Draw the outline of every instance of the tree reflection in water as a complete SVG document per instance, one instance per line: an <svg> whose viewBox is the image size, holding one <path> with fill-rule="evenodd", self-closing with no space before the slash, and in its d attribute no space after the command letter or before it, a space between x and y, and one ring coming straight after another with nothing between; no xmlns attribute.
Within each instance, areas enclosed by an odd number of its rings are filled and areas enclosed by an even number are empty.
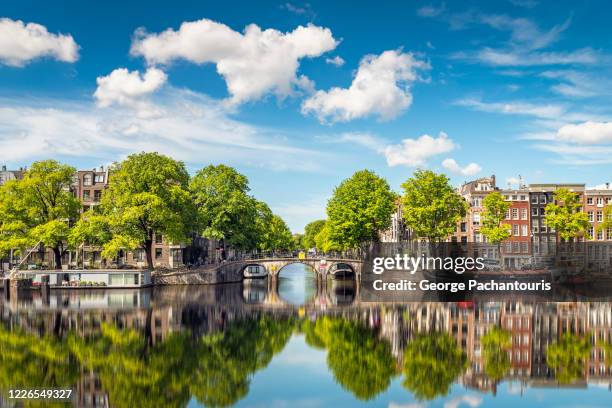
<svg viewBox="0 0 612 408"><path fill-rule="evenodd" d="M2 309L0 329L0 387L5 395L9 388L79 388L85 373L92 373L112 407L185 407L193 400L209 407L231 406L249 395L253 375L267 367L277 354L283 350L293 335L303 334L306 345L326 352L327 368L339 386L360 400L370 401L389 389L394 379L400 376L403 387L420 400L431 400L448 394L453 384L459 381L465 386L488 391L506 378L568 384L590 378L610 378L610 336L612 326L608 319L580 330L584 335L574 334L577 326L538 326L539 322L559 322L558 315L572 313L575 321L587 322L587 317L608 316L610 304L547 305L535 307L525 304L518 308L509 308L500 303L466 307L451 303L419 303L391 306L382 305L305 310L298 308L267 309L254 306L188 304L179 306L125 310L69 310L59 313ZM162 329L151 316L173 316ZM534 322L520 327L501 324L517 317L523 322ZM42 401L26 401L27 407L50 406ZM474 322L474 328L461 328L465 322ZM523 356L525 352L538 354Z"/></svg>
<svg viewBox="0 0 612 408"><path fill-rule="evenodd" d="M569 333L565 333L560 340L550 345L547 350L547 363L549 367L555 371L557 381L567 384L584 377L585 373L585 363L590 353L592 346L588 338Z"/></svg>
<svg viewBox="0 0 612 408"><path fill-rule="evenodd" d="M496 384L505 377L509 370L511 365L508 353L511 346L511 332L495 327L484 335L481 341L484 355L484 366L486 375Z"/></svg>
<svg viewBox="0 0 612 408"><path fill-rule="evenodd" d="M392 355L388 342L377 339L376 334L359 323L342 318L327 316L317 319L315 323L307 322L302 326L308 344L318 348L327 348L327 363L337 382L344 388L350 391L358 398L362 400L369 400L387 389L392 379L397 373L395 360Z"/></svg>
<svg viewBox="0 0 612 408"><path fill-rule="evenodd" d="M419 399L432 399L436 397L448 394L451 385L467 367L467 358L461 349L457 347L455 340L449 335L445 333L432 333L419 336L409 343L404 353L404 365L403 369L404 377L403 385Z"/></svg>

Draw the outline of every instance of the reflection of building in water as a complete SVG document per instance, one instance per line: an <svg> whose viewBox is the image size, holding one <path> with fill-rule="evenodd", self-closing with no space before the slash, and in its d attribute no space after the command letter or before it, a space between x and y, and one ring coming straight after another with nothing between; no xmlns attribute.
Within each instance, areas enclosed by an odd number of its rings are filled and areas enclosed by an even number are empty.
<svg viewBox="0 0 612 408"><path fill-rule="evenodd" d="M612 356L606 356L606 352L603 345L612 344L612 306L608 303L594 303L589 305L588 318L588 326L593 346L588 365L588 377L594 379L610 379L612 375L612 367L606 366L606 357L610 360Z"/></svg>
<svg viewBox="0 0 612 408"><path fill-rule="evenodd" d="M76 405L80 407L106 408L110 407L107 393L105 392L97 375L91 370L85 369L81 369L80 377L76 386Z"/></svg>
<svg viewBox="0 0 612 408"><path fill-rule="evenodd" d="M532 334L533 305L520 302L507 302L502 310L501 321L501 327L511 333L511 347L509 355L511 366L509 376L523 378L531 376L531 356Z"/></svg>

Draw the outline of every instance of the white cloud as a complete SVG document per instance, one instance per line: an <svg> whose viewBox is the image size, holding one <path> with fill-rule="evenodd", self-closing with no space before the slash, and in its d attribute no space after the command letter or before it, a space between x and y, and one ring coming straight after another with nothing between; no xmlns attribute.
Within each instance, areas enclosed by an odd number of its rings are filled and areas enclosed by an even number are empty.
<svg viewBox="0 0 612 408"><path fill-rule="evenodd" d="M506 183L510 185L518 185L520 183L520 179L516 177L507 177L506 179Z"/></svg>
<svg viewBox="0 0 612 408"><path fill-rule="evenodd" d="M352 132L347 133L343 133L340 137L340 142L345 142L357 144L367 148L376 152L383 153L385 149L386 142L373 135L368 133Z"/></svg>
<svg viewBox="0 0 612 408"><path fill-rule="evenodd" d="M339 56L336 56L332 58L326 58L325 62L329 64L330 64L334 65L338 67L343 65L345 64L345 60Z"/></svg>
<svg viewBox="0 0 612 408"><path fill-rule="evenodd" d="M561 127L557 133L557 138L563 141L581 144L593 144L612 143L612 122L596 122L588 121L580 124L569 124Z"/></svg>
<svg viewBox="0 0 612 408"><path fill-rule="evenodd" d="M476 163L470 163L464 167L461 167L455 160L451 158L447 158L442 162L442 166L453 173L462 175L467 176L472 176L478 173L482 170L481 166Z"/></svg>
<svg viewBox="0 0 612 408"><path fill-rule="evenodd" d="M563 105L547 104L543 104L539 105L530 103L514 101L510 102L497 102L489 103L473 98L467 98L455 102L456 105L472 108L472 109L485 112L515 115L524 115L547 119L555 119L559 118L566 113L566 109Z"/></svg>
<svg viewBox="0 0 612 408"><path fill-rule="evenodd" d="M235 31L226 25L207 19L182 23L178 30L168 29L158 34L150 34L141 29L136 31L130 54L143 56L149 64L168 64L181 59L197 64L214 63L218 72L226 81L231 103L240 103L259 99L269 93L273 93L280 97L289 96L305 84L311 86L311 82L305 77L297 75L300 59L317 57L334 49L338 44L329 29L313 25L299 26L291 32L283 33L274 29L263 30L255 24L248 25L242 33Z"/></svg>
<svg viewBox="0 0 612 408"><path fill-rule="evenodd" d="M553 65L592 64L599 62L600 58L599 54L591 48L588 47L568 52L526 52L518 50L508 49L495 49L486 47L474 53L458 53L454 54L454 58L463 59L475 59L486 64L493 66L530 66Z"/></svg>
<svg viewBox="0 0 612 408"><path fill-rule="evenodd" d="M444 3L443 3L439 6L429 5L425 5L417 9L417 15L421 17L436 17L442 14L446 9L446 7Z"/></svg>
<svg viewBox="0 0 612 408"><path fill-rule="evenodd" d="M195 166L208 162L224 162L235 165L267 168L274 170L294 169L300 171L321 171L321 164L331 160L326 153L288 144L285 135L273 129L261 128L235 120L219 102L197 93L166 87L149 102L161 114L150 117L135 116L133 107L113 106L102 109L91 103L50 100L38 102L27 99L14 100L0 99L0 149L4 156L14 161L34 160L51 157L62 158L93 158L97 162L111 162L137 151L158 151Z"/></svg>
<svg viewBox="0 0 612 408"><path fill-rule="evenodd" d="M71 35L57 34L50 33L45 26L34 23L25 23L19 20L12 20L8 18L0 18L0 63L11 66L20 67L25 65L34 59L42 57L50 57L63 62L74 62L78 60L78 46Z"/></svg>
<svg viewBox="0 0 612 408"><path fill-rule="evenodd" d="M167 79L167 75L162 71L156 68L149 68L143 76L137 71L130 72L125 68L119 68L112 71L109 75L98 77L96 81L98 86L94 94L94 96L99 106L106 107L116 104L121 105L134 106L144 97L151 94L159 89L163 86Z"/></svg>
<svg viewBox="0 0 612 408"><path fill-rule="evenodd" d="M388 50L379 55L367 55L360 62L359 67L349 88L334 87L328 91L319 91L302 103L302 110L304 114L314 113L321 122L332 122L347 121L372 115L376 115L382 120L388 120L394 118L410 106L412 102L412 96L410 92L410 85L419 79L417 71L429 69L429 64L417 59L410 53L404 53L399 50Z"/></svg>
<svg viewBox="0 0 612 408"><path fill-rule="evenodd" d="M441 132L437 138L425 134L416 139L403 139L399 145L390 145L386 147L384 152L389 166L404 165L412 167L423 166L430 157L438 155L452 151L456 146L454 142L450 139L446 133Z"/></svg>
<svg viewBox="0 0 612 408"><path fill-rule="evenodd" d="M471 408L475 408L481 405L483 401L483 397L476 395L462 395L464 396L459 396L452 399L444 403L444 408L456 408L463 404L470 406Z"/></svg>

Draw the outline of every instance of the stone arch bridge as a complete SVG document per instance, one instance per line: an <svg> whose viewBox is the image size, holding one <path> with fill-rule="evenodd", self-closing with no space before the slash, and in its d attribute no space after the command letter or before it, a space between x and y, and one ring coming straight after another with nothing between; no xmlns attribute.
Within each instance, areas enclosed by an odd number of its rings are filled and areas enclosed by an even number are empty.
<svg viewBox="0 0 612 408"><path fill-rule="evenodd" d="M338 271L343 271L350 270L355 280L360 281L363 267L363 261L354 259L328 258L320 257L300 259L296 257L285 257L281 258L272 258L252 259L230 262L223 264L218 267L218 271L221 275L229 277L232 276L237 280L242 280L244 269L249 266L263 266L271 278L277 278L283 268L291 264L303 264L309 266L312 271L316 274L317 278L325 278L335 276Z"/></svg>
<svg viewBox="0 0 612 408"><path fill-rule="evenodd" d="M243 274L246 267L256 265L264 267L274 282L283 268L291 264L305 264L315 273L318 281L324 282L329 277L334 277L337 271L348 270L352 271L353 277L358 284L361 280L364 264L363 260L355 259L316 257L311 257L303 259L296 257L267 257L259 259L248 259L226 262L219 265L202 267L194 269L153 275L153 284L158 285L195 284L211 284L241 282L244 278Z"/></svg>

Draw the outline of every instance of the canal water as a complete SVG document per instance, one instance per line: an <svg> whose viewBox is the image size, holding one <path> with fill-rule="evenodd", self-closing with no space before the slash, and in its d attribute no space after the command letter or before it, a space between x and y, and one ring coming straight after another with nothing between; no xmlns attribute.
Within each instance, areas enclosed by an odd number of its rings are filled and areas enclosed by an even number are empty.
<svg viewBox="0 0 612 408"><path fill-rule="evenodd" d="M317 293L312 273L302 268L292 268L282 272L277 292L264 282L214 286L182 286L137 290L55 290L46 298L35 292L20 293L20 298L0 301L0 406L15 406L7 399L9 390L20 388L69 388L73 390L72 406L149 407L337 407L370 406L395 408L440 407L612 407L611 372L612 302L539 302L517 299L480 302L418 302L395 304L358 303L350 284L329 284L325 293ZM25 406L46 406L41 400Z"/></svg>
<svg viewBox="0 0 612 408"><path fill-rule="evenodd" d="M279 273L278 291L281 298L290 304L295 305L299 305L308 303L313 300L316 295L316 280L315 273L307 265L296 263L285 266Z"/></svg>

